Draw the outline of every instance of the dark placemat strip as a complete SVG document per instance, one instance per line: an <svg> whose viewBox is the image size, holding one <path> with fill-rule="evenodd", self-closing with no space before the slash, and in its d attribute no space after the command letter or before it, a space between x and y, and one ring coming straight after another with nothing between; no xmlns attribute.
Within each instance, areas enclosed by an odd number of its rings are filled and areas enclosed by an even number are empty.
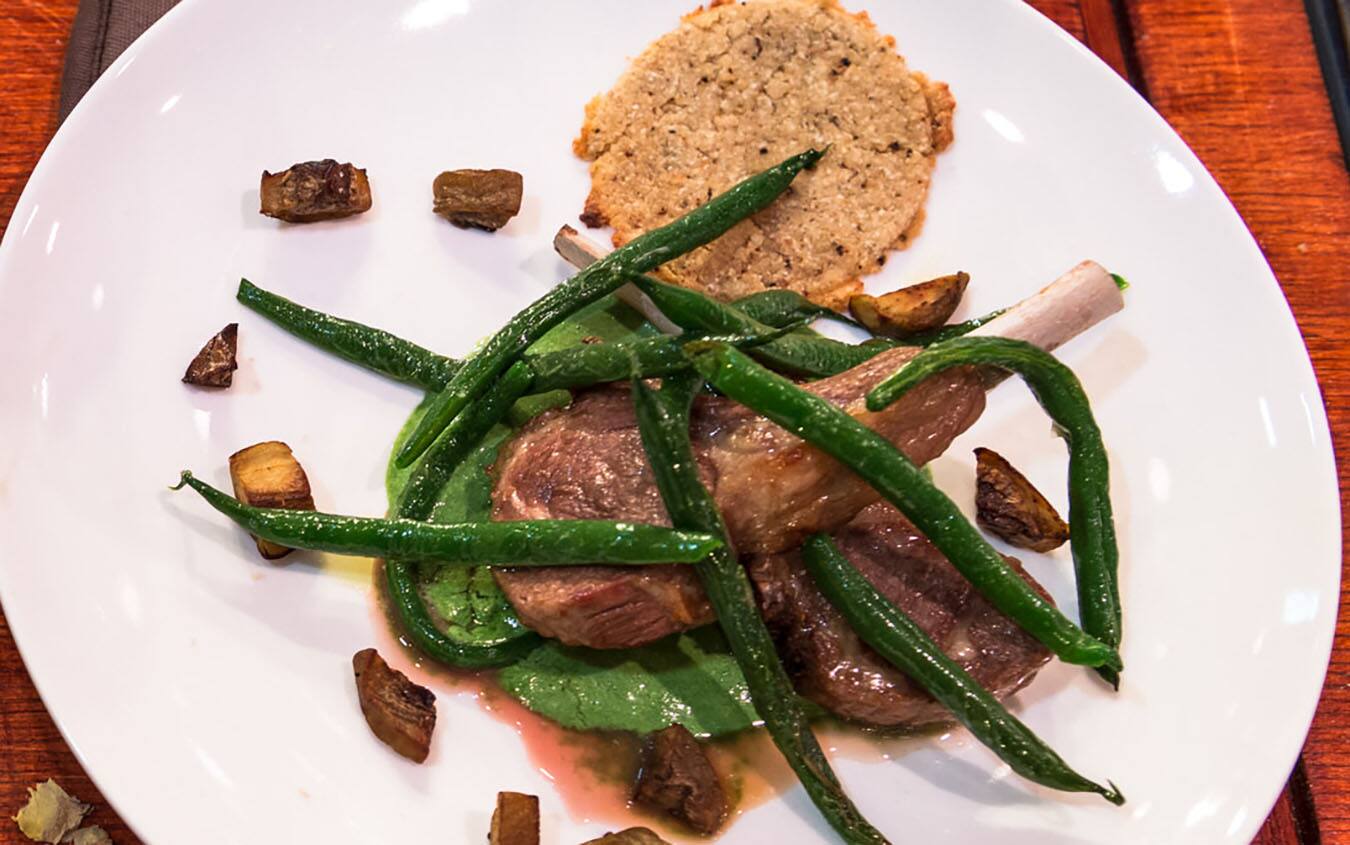
<svg viewBox="0 0 1350 845"><path fill-rule="evenodd" d="M138 36L176 4L179 0L81 0L67 48L61 86L60 119L64 120L94 82Z"/></svg>

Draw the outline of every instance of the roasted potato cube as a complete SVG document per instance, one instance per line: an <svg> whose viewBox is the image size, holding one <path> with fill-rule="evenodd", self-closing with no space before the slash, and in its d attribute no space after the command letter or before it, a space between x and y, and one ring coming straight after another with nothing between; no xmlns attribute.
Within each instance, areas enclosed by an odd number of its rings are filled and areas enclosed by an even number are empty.
<svg viewBox="0 0 1350 845"><path fill-rule="evenodd" d="M264 171L260 180L261 214L288 222L303 223L342 218L367 211L372 207L372 197L366 171L355 167L350 163L339 163L332 159L295 164L286 170L275 174Z"/></svg>
<svg viewBox="0 0 1350 845"><path fill-rule="evenodd" d="M718 830L727 813L727 800L722 784L703 747L685 727L675 724L651 735L635 793L635 801L644 806L665 812L702 834L710 834Z"/></svg>
<svg viewBox="0 0 1350 845"><path fill-rule="evenodd" d="M419 764L427 758L436 721L435 696L430 690L412 682L402 673L391 668L372 647L355 654L352 660L361 710L375 736L399 754Z"/></svg>
<svg viewBox="0 0 1350 845"><path fill-rule="evenodd" d="M499 792L495 809L492 816L489 837L489 845L538 845L540 841L540 822L539 805L537 796L511 792Z"/></svg>
<svg viewBox="0 0 1350 845"><path fill-rule="evenodd" d="M1018 471L999 454L987 448L977 448L977 490L976 495L977 523L1013 546L1043 552L1053 550L1069 539L1069 528L1046 498Z"/></svg>
<svg viewBox="0 0 1350 845"><path fill-rule="evenodd" d="M279 441L267 441L242 449L229 457L229 466L235 496L239 501L255 507L303 510L314 510L315 506L306 474L287 444ZM269 561L285 557L292 549L254 537L260 554Z"/></svg>
<svg viewBox="0 0 1350 845"><path fill-rule="evenodd" d="M520 211L523 191L523 179L520 173L502 169L482 170L465 169L443 172L433 181L433 210L457 226L495 231L503 226Z"/></svg>
<svg viewBox="0 0 1350 845"><path fill-rule="evenodd" d="M232 385L232 375L237 366L236 354L238 323L230 323L208 341L197 354L189 365L182 379L186 383L204 387L227 388Z"/></svg>
<svg viewBox="0 0 1350 845"><path fill-rule="evenodd" d="M945 324L958 307L969 281L968 273L959 272L897 290L879 297L861 294L850 297L848 307L855 318L874 334L895 338L933 330Z"/></svg>
<svg viewBox="0 0 1350 845"><path fill-rule="evenodd" d="M601 837L581 844L583 845L671 845L647 827L632 827L619 832L607 833Z"/></svg>

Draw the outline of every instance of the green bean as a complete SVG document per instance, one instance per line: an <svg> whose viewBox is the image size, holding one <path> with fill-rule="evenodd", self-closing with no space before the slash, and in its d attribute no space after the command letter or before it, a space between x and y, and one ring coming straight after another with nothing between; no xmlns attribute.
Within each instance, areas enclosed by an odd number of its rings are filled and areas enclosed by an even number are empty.
<svg viewBox="0 0 1350 845"><path fill-rule="evenodd" d="M823 153L810 149L753 176L673 222L638 237L571 277L515 316L478 351L470 357L432 404L395 459L396 466L405 467L423 453L454 417L533 342L574 311L623 285L627 273L644 273L717 238L735 224L767 206L784 191L802 169L812 166Z"/></svg>
<svg viewBox="0 0 1350 845"><path fill-rule="evenodd" d="M1125 801L1113 784L1105 788L1076 773L1047 745L1011 713L956 662L947 656L908 615L886 598L840 552L828 535L819 534L807 541L802 550L803 560L817 586L863 641L930 694L1017 773L1034 782L1063 791L1096 793L1117 806Z"/></svg>
<svg viewBox="0 0 1350 845"><path fill-rule="evenodd" d="M241 279L236 299L290 333L324 350L396 380L432 391L442 390L461 365L458 361L441 355L384 331L359 323L338 318L306 307L258 287L245 279Z"/></svg>
<svg viewBox="0 0 1350 845"><path fill-rule="evenodd" d="M732 302L733 306L752 319L771 326L780 327L804 317L829 319L858 327L862 326L844 314L813 302L797 291L781 288L776 288L753 293Z"/></svg>
<svg viewBox="0 0 1350 845"><path fill-rule="evenodd" d="M535 356L527 355L524 359L533 373L532 392L573 388L627 379L636 369L645 377L657 377L688 370L689 364L678 339L669 335L628 341L588 345Z"/></svg>
<svg viewBox="0 0 1350 845"><path fill-rule="evenodd" d="M505 419L506 424L514 428L518 428L549 410L568 407L574 398L568 389L555 389L523 396L512 405Z"/></svg>
<svg viewBox="0 0 1350 845"><path fill-rule="evenodd" d="M648 337L609 343L590 344L537 355L526 355L522 360L533 372L532 393L577 388L617 381L635 376L643 378L659 377L690 370L690 363L683 351L683 343L696 338L721 340L739 348L752 348L771 343L801 328L800 321L787 323L781 328L763 327L763 335L730 335L711 338L696 334Z"/></svg>
<svg viewBox="0 0 1350 845"><path fill-rule="evenodd" d="M599 564L644 565L667 563L694 563L724 545L722 541L708 534L674 530L652 525L594 520L541 520L436 524L412 520L346 516L312 511L252 507L183 471L177 490L186 485L202 495L210 505L259 538L285 546L352 556L393 557L471 565L545 566Z"/></svg>
<svg viewBox="0 0 1350 845"><path fill-rule="evenodd" d="M1019 576L961 513L957 506L891 443L837 407L756 364L744 354L727 345L694 342L686 346L696 369L725 395L762 414L851 468L910 519L991 604L1068 663L1119 668L1120 659L1112 646L1085 634Z"/></svg>
<svg viewBox="0 0 1350 845"><path fill-rule="evenodd" d="M511 366L480 400L457 417L412 471L395 509L396 517L417 520L430 519L439 496L455 470L528 389L532 376L525 363L517 362ZM432 658L449 665L467 668L480 668L505 665L516 661L542 643L542 637L523 626L495 640L466 642L440 630L431 616L420 594L415 566L406 560L388 559L385 565L385 579L396 614L415 646Z"/></svg>
<svg viewBox="0 0 1350 845"><path fill-rule="evenodd" d="M929 347L876 387L866 397L869 410L881 410L922 379L954 366L971 364L995 367L1021 375L1046 413L1060 429L1069 449L1070 544L1074 560L1080 613L1085 631L1113 648L1120 646L1122 618L1117 575L1118 551L1109 492L1109 461L1086 394L1073 372L1052 355L1025 341L981 337L954 339ZM1120 679L1111 666L1100 674L1117 687Z"/></svg>
<svg viewBox="0 0 1350 845"><path fill-rule="evenodd" d="M879 345L855 346L819 336L804 334L790 334L755 348L751 355L776 370L801 377L824 377L842 372L872 357L887 348ZM646 294L663 313L682 328L710 332L759 334L771 331L770 327L751 318L733 306L718 302L693 290L663 283L647 276L634 276L629 279Z"/></svg>
<svg viewBox="0 0 1350 845"><path fill-rule="evenodd" d="M925 347L968 334L978 328L1004 314L1009 309L1001 308L960 323L945 325L932 330L905 335L896 342L903 345ZM1128 281L1120 275L1112 273L1111 277L1119 290L1124 291L1130 287Z"/></svg>
<svg viewBox="0 0 1350 845"><path fill-rule="evenodd" d="M437 440L412 472L401 494L396 511L398 517L419 520L430 519L436 501L454 471L490 430L505 417L513 404L530 389L532 374L527 364L517 361L492 385L482 399L456 418Z"/></svg>
<svg viewBox="0 0 1350 845"><path fill-rule="evenodd" d="M905 345L925 347L940 342L965 335L1005 313L1007 309L1001 308L978 317L960 323L945 325L929 331L910 334L900 338L898 342Z"/></svg>
<svg viewBox="0 0 1350 845"><path fill-rule="evenodd" d="M886 843L885 838L866 821L844 792L810 728L808 718L777 655L770 635L757 609L750 581L731 548L726 544L695 566L728 642L747 681L753 704L770 735L823 815L848 843ZM691 401L703 382L691 373L664 379L659 392L634 378L633 391L640 435L658 487L673 524L725 538L725 526L709 493L702 485L690 442L689 421Z"/></svg>
<svg viewBox="0 0 1350 845"><path fill-rule="evenodd" d="M403 628L412 643L419 651L440 662L453 666L469 669L496 668L520 661L544 642L538 634L522 627L517 633L488 642L466 642L452 638L440 629L427 611L427 607L411 571L413 565L406 561L387 560L385 564L385 580L391 602Z"/></svg>

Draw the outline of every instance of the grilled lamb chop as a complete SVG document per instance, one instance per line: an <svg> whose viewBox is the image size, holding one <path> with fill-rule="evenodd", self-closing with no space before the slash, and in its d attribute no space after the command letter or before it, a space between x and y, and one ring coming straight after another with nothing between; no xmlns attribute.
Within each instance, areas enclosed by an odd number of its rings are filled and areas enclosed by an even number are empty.
<svg viewBox="0 0 1350 845"><path fill-rule="evenodd" d="M840 550L875 587L902 610L985 688L1001 699L1026 685L1051 656L1048 650L987 603L941 553L892 506L882 501L863 510L853 521L832 535ZM864 643L815 586L796 550L749 559L748 569L757 591L763 616L778 645L779 653L799 692L839 716L873 726L913 728L952 721L950 712ZM1032 585L1049 598L1013 558L1006 558Z"/></svg>
<svg viewBox="0 0 1350 845"><path fill-rule="evenodd" d="M726 519L732 544L743 555L768 555L794 548L812 532L837 530L879 497L849 470L769 421L726 399L706 397L695 403L691 434L702 477ZM669 524L642 449L628 391L620 385L581 392L570 407L538 417L502 449L496 468L493 519L590 518ZM495 577L526 626L567 643L605 649L638 646L714 620L695 574L687 567L595 567L495 569ZM806 385L887 437L920 465L939 455L981 414L986 380L975 370L960 369L933 376L883 412L869 413L863 407L864 393L915 353L895 348L841 375ZM1092 262L1083 262L1037 295L1014 307L978 332L1025 339L1050 350L1119 309L1123 301L1107 271Z"/></svg>
<svg viewBox="0 0 1350 845"><path fill-rule="evenodd" d="M725 519L733 546L743 553L769 554L795 547L812 533L836 529L878 498L878 494L851 471L773 423L726 398L706 397L695 403L691 434L702 477ZM538 418L501 451L494 494L493 519L610 519L670 525L641 445L631 398L625 386L583 392L569 407ZM496 570L497 579L526 626L565 642L603 648L633 647L713 620L712 611L689 567L596 568ZM976 421L984 406L984 388L975 370L954 370L928 380L883 412L871 413L863 408L865 392L915 354L912 348L890 350L845 373L808 385L808 389L844 408L898 446L919 465L943 453L952 439Z"/></svg>

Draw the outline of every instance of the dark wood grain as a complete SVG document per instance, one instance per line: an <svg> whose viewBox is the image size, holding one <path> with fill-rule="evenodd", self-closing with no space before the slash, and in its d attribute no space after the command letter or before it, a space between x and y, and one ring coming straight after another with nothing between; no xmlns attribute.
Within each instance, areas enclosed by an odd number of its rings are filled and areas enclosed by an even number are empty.
<svg viewBox="0 0 1350 845"><path fill-rule="evenodd" d="M1301 3L1293 0L1032 0L1032 5L1089 46L1144 92L1207 164L1252 229L1278 275L1308 343L1339 442L1350 436L1350 351L1338 336L1350 329L1350 182L1344 169ZM77 0L0 0L0 227L6 225L26 178L54 130L62 53ZM1350 843L1350 624L1341 619L1327 685L1304 754L1306 778L1298 771L1255 842L1261 845L1312 845L1318 827L1323 843ZM91 819L107 828L119 845L139 842L112 812L56 730L31 683L0 614L0 841L11 842L12 831L2 820L25 801L25 787L51 776L76 795L99 806ZM1339 462L1343 507L1350 487L1350 462Z"/></svg>
<svg viewBox="0 0 1350 845"><path fill-rule="evenodd" d="M1080 0L1079 5L1084 27L1083 39L1094 52L1123 77L1134 82L1127 60L1127 54L1133 48L1130 39L1121 31L1117 5L1110 0Z"/></svg>

